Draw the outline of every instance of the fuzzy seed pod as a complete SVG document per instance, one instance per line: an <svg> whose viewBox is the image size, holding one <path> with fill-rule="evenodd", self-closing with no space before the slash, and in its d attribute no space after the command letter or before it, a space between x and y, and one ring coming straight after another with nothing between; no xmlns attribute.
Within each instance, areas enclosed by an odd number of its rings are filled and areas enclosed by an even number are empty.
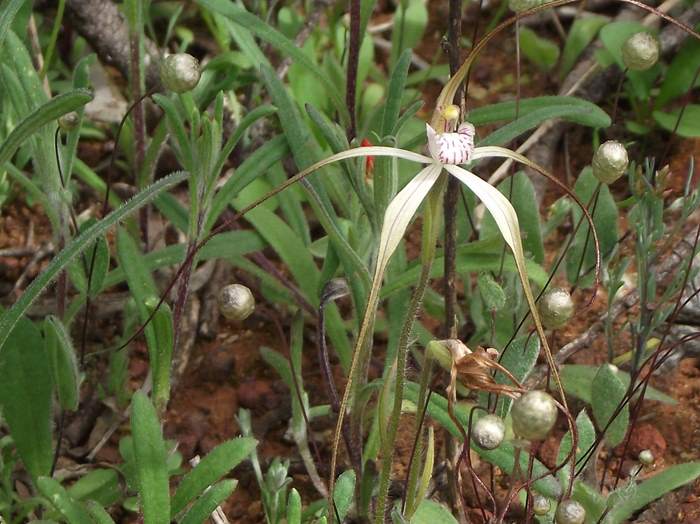
<svg viewBox="0 0 700 524"><path fill-rule="evenodd" d="M592 161L592 174L601 182L607 184L613 183L627 171L629 161L626 149L619 141L607 141L598 147Z"/></svg>
<svg viewBox="0 0 700 524"><path fill-rule="evenodd" d="M555 520L556 524L583 524L585 521L586 512L582 505L571 499L563 501L558 505L555 516Z"/></svg>
<svg viewBox="0 0 700 524"><path fill-rule="evenodd" d="M544 439L555 424L557 417L557 407L555 401L550 395L543 391L537 390L532 390L522 395L514 401L511 412L513 431L517 436L530 441Z"/></svg>
<svg viewBox="0 0 700 524"><path fill-rule="evenodd" d="M549 329L557 329L565 326L572 316L574 309L574 304L568 291L562 288L555 288L546 292L543 296L538 305L538 309L544 326Z"/></svg>
<svg viewBox="0 0 700 524"><path fill-rule="evenodd" d="M646 466L651 465L654 463L654 456L650 449L644 449L639 453L638 458L639 462L644 465Z"/></svg>
<svg viewBox="0 0 700 524"><path fill-rule="evenodd" d="M253 312L255 308L255 300L249 288L240 284L231 284L222 288L218 295L218 303L220 312L226 319L242 321L249 317Z"/></svg>
<svg viewBox="0 0 700 524"><path fill-rule="evenodd" d="M162 84L167 90L182 94L195 88L199 81L201 72L199 61L194 57L186 53L168 54L162 61L160 67L160 76Z"/></svg>
<svg viewBox="0 0 700 524"><path fill-rule="evenodd" d="M534 8L542 4L544 2L541 0L509 0L508 6L513 12L518 13Z"/></svg>
<svg viewBox="0 0 700 524"><path fill-rule="evenodd" d="M539 516L543 516L549 513L551 506L550 500L548 498L541 495L535 495L533 499L532 509L535 515Z"/></svg>
<svg viewBox="0 0 700 524"><path fill-rule="evenodd" d="M644 71L654 66L658 60L659 54L659 43L656 37L646 32L639 32L630 37L623 45L622 50L622 54L623 62L628 69L632 71Z"/></svg>
<svg viewBox="0 0 700 524"><path fill-rule="evenodd" d="M475 422L472 428L471 435L472 439L481 447L485 449L490 450L497 448L503 442L505 435L505 424L501 418L493 414L489 414L482 417Z"/></svg>
<svg viewBox="0 0 700 524"><path fill-rule="evenodd" d="M77 112L72 111L61 116L58 120L58 125L62 131L67 132L74 130L78 125L80 121L80 118Z"/></svg>

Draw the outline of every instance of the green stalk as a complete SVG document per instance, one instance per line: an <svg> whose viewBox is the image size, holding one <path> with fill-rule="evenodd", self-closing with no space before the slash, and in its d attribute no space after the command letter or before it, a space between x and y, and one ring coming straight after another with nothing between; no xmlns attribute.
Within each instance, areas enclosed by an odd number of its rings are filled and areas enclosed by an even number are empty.
<svg viewBox="0 0 700 524"><path fill-rule="evenodd" d="M375 524L382 524L384 521L394 448L403 399L406 363L409 344L415 320L420 313L424 297L430 278L430 271L435 257L437 240L442 212L442 197L447 176L443 176L428 197L424 217L422 251L421 249L422 267L420 276L412 295L399 339L397 351L397 367L394 400L386 438L382 452L382 465L379 484L379 493L374 520Z"/></svg>

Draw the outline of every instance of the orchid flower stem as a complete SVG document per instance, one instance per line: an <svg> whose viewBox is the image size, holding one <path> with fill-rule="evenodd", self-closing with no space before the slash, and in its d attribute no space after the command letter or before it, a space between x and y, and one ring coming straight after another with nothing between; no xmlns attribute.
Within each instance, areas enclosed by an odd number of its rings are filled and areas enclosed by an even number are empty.
<svg viewBox="0 0 700 524"><path fill-rule="evenodd" d="M393 459L394 446L402 407L405 378L407 355L414 324L422 306L423 300L430 278L431 267L435 257L440 218L443 211L441 201L444 190L446 177L443 175L431 192L427 199L425 217L423 227L423 241L421 253L422 263L421 273L411 298L400 334L397 351L396 380L393 405L384 447L382 451L382 463L379 482L379 490L374 519L375 524L382 524L384 519Z"/></svg>

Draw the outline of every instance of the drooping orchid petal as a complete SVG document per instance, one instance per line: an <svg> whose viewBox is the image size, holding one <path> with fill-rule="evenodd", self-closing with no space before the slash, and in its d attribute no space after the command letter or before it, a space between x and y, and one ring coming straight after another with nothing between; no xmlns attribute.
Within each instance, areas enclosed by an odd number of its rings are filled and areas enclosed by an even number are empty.
<svg viewBox="0 0 700 524"><path fill-rule="evenodd" d="M383 273L391 256L399 245L407 228L421 204L439 177L443 166L438 164L430 164L416 175L391 201L386 210L380 236L379 249L375 273L375 283L380 286Z"/></svg>

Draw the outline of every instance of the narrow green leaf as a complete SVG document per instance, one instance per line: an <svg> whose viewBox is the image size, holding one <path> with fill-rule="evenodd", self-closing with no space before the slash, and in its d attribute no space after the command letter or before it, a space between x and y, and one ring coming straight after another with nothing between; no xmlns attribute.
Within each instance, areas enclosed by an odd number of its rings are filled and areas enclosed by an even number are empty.
<svg viewBox="0 0 700 524"><path fill-rule="evenodd" d="M596 435L594 426L584 408L580 412L576 419L577 439L577 448L575 453L577 461L583 455L588 452L595 441ZM561 440L557 457L557 465L561 464L571 451L572 441L571 431L568 431ZM570 469L568 465L559 470L558 475L564 488L568 485L570 474Z"/></svg>
<svg viewBox="0 0 700 524"><path fill-rule="evenodd" d="M153 386L153 397L156 408L161 414L167 406L170 395L170 376L172 364L172 356L174 348L174 334L172 310L168 304L162 303L153 316L151 323L153 330L156 345L153 352L149 349ZM157 297L150 297L146 304L151 314L158 303Z"/></svg>
<svg viewBox="0 0 700 524"><path fill-rule="evenodd" d="M36 482L39 492L50 501L53 507L57 509L70 524L94 524L87 510L77 501L72 498L59 482L49 477L39 477Z"/></svg>
<svg viewBox="0 0 700 524"><path fill-rule="evenodd" d="M354 470L347 470L338 477L335 487L335 490L333 496L338 516L339 522L343 522L349 510L354 497L356 478Z"/></svg>
<svg viewBox="0 0 700 524"><path fill-rule="evenodd" d="M166 447L162 436L160 424L154 408L147 396L138 390L133 396L132 403L131 428L133 437L133 445L140 503L143 512L144 524L170 524L170 499Z"/></svg>
<svg viewBox="0 0 700 524"><path fill-rule="evenodd" d="M609 495L608 506L612 508L604 520L604 524L619 524L630 518L634 513L665 494L696 479L700 476L700 462L691 462L671 466L631 489L621 487Z"/></svg>
<svg viewBox="0 0 700 524"><path fill-rule="evenodd" d="M0 145L0 165L10 160L17 149L26 140L38 129L65 114L75 110L92 100L92 95L88 90L78 89L57 96L34 110L16 127L12 131Z"/></svg>
<svg viewBox="0 0 700 524"><path fill-rule="evenodd" d="M386 102L384 108L381 131L383 136L390 135L398 120L400 114L401 104L405 90L405 86L408 72L411 62L412 53L411 49L405 49L401 54L393 69L391 77L388 85Z"/></svg>
<svg viewBox="0 0 700 524"><path fill-rule="evenodd" d="M540 112L540 120L536 125L549 118L561 118L572 122L591 127L609 127L611 118L598 106L588 101L573 96L543 96L523 99L519 103L519 119L524 118L530 113L536 111ZM515 120L516 106L515 101L506 101L471 110L468 115L468 120L476 126L507 120Z"/></svg>
<svg viewBox="0 0 700 524"><path fill-rule="evenodd" d="M439 503L429 499L425 499L419 505L411 519L411 524L456 524L459 522L451 513L447 507Z"/></svg>
<svg viewBox="0 0 700 524"><path fill-rule="evenodd" d="M601 257L610 256L617 244L618 236L618 209L614 199L607 185L601 185L597 204L592 216L599 242ZM573 283L577 281L579 277L576 273L580 266L582 274L586 274L588 278L583 280L582 285L592 285L593 275L593 269L595 265L595 247L590 235L586 244L586 239L589 227L586 222L578 229L573 243L566 255L566 271L568 280ZM593 175L590 167L585 167L578 178L574 187L574 191L581 201L585 203L590 201L599 183ZM582 215L581 209L576 206L572 208L573 223L577 223ZM583 256L583 263L580 262Z"/></svg>
<svg viewBox="0 0 700 524"><path fill-rule="evenodd" d="M521 26L519 30L520 34L520 45L522 54L541 69L547 71L551 70L556 64L559 57L559 49L558 45L548 39L541 37L533 30L528 27Z"/></svg>
<svg viewBox="0 0 700 524"><path fill-rule="evenodd" d="M102 291L105 278L109 270L110 258L109 247L105 238L101 237L96 240L91 249L87 249L87 254L79 258L68 266L68 273L73 284L81 293L87 292L88 275L92 258L93 248L95 253L94 262L92 265L92 276L90 280L90 296L94 298ZM79 231L82 232L97 222L96 218L91 218L80 226Z"/></svg>
<svg viewBox="0 0 700 524"><path fill-rule="evenodd" d="M86 502L86 507L95 524L115 524L114 521L107 511L98 503L91 500Z"/></svg>
<svg viewBox="0 0 700 524"><path fill-rule="evenodd" d="M118 472L113 469L95 469L84 475L67 490L70 496L79 501L93 501L98 503L103 506L108 506L116 502L122 495Z"/></svg>
<svg viewBox="0 0 700 524"><path fill-rule="evenodd" d="M164 178L144 189L121 207L112 212L103 219L73 239L30 284L19 299L0 318L0 354L4 349L11 330L42 292L70 262L115 224L148 203L156 196L163 191L186 179L188 175L184 173L177 173Z"/></svg>
<svg viewBox="0 0 700 524"><path fill-rule="evenodd" d="M287 509L286 514L287 520L287 524L301 524L302 520L301 509L302 509L301 502L301 498L298 492L294 487L290 491L287 502Z"/></svg>
<svg viewBox="0 0 700 524"><path fill-rule="evenodd" d="M544 247L541 229L540 214L534 187L530 178L524 172L520 171L518 173L500 183L498 187L499 191L507 196L512 194L510 199L519 219L523 240L523 248L527 256L539 264L544 263ZM492 237L499 233L492 216L488 215L483 218L480 234L482 238Z"/></svg>
<svg viewBox="0 0 700 524"><path fill-rule="evenodd" d="M505 306L506 300L506 296L503 289L495 280L490 273L483 272L478 275L477 282L478 288L487 310L494 312L501 310Z"/></svg>
<svg viewBox="0 0 700 524"><path fill-rule="evenodd" d="M45 348L59 402L63 409L73 411L77 409L79 402L79 391L81 379L74 347L71 339L63 323L56 316L50 315L45 319L44 326Z"/></svg>
<svg viewBox="0 0 700 524"><path fill-rule="evenodd" d="M514 340L501 358L500 363L513 374L516 379L523 382L535 366L540 352L540 341L536 336L522 335ZM504 419L510 411L512 403L512 399L505 396L501 396L498 401L495 413ZM501 372L497 372L495 376L495 381L499 384L504 384L513 385L511 380Z"/></svg>
<svg viewBox="0 0 700 524"><path fill-rule="evenodd" d="M201 495L201 496L184 516L179 524L200 524L208 520L209 516L215 511L217 507L225 501L233 492L237 485L237 480L229 479L220 482L214 485Z"/></svg>
<svg viewBox="0 0 700 524"><path fill-rule="evenodd" d="M671 132L674 132L680 136L688 138L693 138L700 137L700 105L696 104L688 104L685 108L679 124L678 121L681 109L679 109L669 112L654 111L653 116L656 122L664 129Z"/></svg>
<svg viewBox="0 0 700 524"><path fill-rule="evenodd" d="M586 403L591 404L591 384L599 367L584 365L568 364L561 367L561 376L565 391L569 394L578 398ZM648 385L645 395L645 399L658 401L669 404L677 404L676 400L660 391ZM616 373L622 381L626 389L629 387L630 378L629 374L620 370Z"/></svg>
<svg viewBox="0 0 700 524"><path fill-rule="evenodd" d="M587 16L575 19L569 30L563 52L559 72L562 76L567 74L571 69L580 55L593 40L596 36L599 30L609 21L608 17L596 15Z"/></svg>
<svg viewBox="0 0 700 524"><path fill-rule="evenodd" d="M608 364L603 364L599 369L594 378L591 385L591 402L593 414L598 427L601 431L608 426L605 436L606 442L611 448L621 443L625 436L629 420L629 410L627 405L613 418L616 409L622 400L626 392L624 384L618 375L617 368Z"/></svg>
<svg viewBox="0 0 700 524"><path fill-rule="evenodd" d="M255 448L257 444L256 439L239 437L225 442L217 446L210 452L189 472L183 478L180 482L176 492L172 499L172 507L171 514L173 518L179 513L193 500L199 496L209 487L234 468L242 461L246 459Z"/></svg>
<svg viewBox="0 0 700 524"><path fill-rule="evenodd" d="M25 317L20 317L11 332L5 335L9 337L0 356L0 402L3 418L9 427L10 432L26 470L34 477L48 474L51 468L53 453L51 435L51 407L52 383L48 360L44 351L44 344L39 329Z"/></svg>
<svg viewBox="0 0 700 524"><path fill-rule="evenodd" d="M150 272L143 262L139 246L125 228L119 227L117 231L117 257L120 266L123 270L131 293L134 297L141 322L145 322L150 317L150 311L147 305L149 301L159 296L158 289ZM148 324L144 331L151 360L157 362L158 347L153 324Z"/></svg>
<svg viewBox="0 0 700 524"><path fill-rule="evenodd" d="M673 58L671 64L666 72L657 97L654 102L656 108L660 108L664 106L669 102L677 98L685 93L690 89L697 70L700 65L700 42L694 39L688 39L677 54ZM696 79L694 88L700 84L700 79Z"/></svg>
<svg viewBox="0 0 700 524"><path fill-rule="evenodd" d="M3 0L2 4L0 4L0 51L8 30L21 7L25 4L25 0Z"/></svg>

